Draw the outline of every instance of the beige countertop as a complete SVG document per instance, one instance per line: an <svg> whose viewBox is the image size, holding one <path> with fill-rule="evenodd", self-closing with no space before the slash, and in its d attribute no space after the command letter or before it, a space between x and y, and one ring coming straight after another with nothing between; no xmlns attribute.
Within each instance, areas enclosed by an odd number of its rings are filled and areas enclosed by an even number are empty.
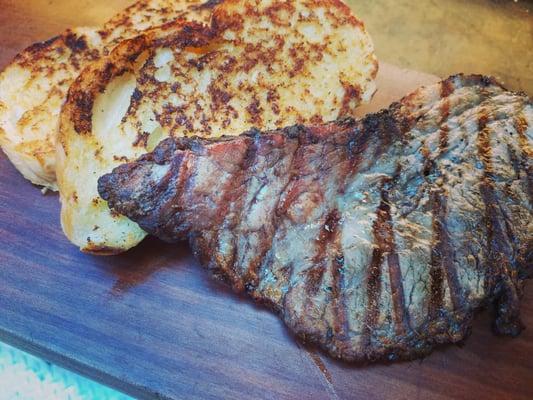
<svg viewBox="0 0 533 400"><path fill-rule="evenodd" d="M365 21L368 30L373 38L379 59L406 68L427 72L443 77L459 72L487 74L495 76L509 88L515 90L522 90L533 96L533 0L348 0L356 14Z"/></svg>

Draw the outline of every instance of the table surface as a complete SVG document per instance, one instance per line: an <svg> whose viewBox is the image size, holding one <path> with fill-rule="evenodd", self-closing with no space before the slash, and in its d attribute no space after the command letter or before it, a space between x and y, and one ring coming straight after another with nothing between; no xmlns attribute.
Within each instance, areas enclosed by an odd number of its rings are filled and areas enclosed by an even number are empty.
<svg viewBox="0 0 533 400"><path fill-rule="evenodd" d="M43 195L21 177L4 156L0 154L0 326L0 339L11 344L140 398L367 399L472 399L532 399L533 393L533 290L526 290L522 308L525 324L530 327L517 339L499 338L491 335L489 313L481 314L476 320L472 335L463 347L445 346L422 361L386 365L356 366L334 361L313 348L297 342L276 316L245 298L235 295L222 284L213 281L194 260L185 245L167 245L150 238L133 250L121 256L100 258L82 254L64 238L59 225L59 206L56 194ZM115 0L70 2L66 0L0 1L0 53L1 63L35 39L44 39L71 24L90 24L104 19L125 2ZM372 107L377 107L414 86L435 79L426 75L403 72L385 65L380 80L380 91Z"/></svg>

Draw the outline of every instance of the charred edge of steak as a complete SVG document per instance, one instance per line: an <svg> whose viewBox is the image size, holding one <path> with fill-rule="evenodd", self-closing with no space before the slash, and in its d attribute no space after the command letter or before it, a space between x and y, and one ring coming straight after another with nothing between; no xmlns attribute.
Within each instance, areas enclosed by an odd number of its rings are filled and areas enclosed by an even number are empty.
<svg viewBox="0 0 533 400"><path fill-rule="evenodd" d="M98 179L98 191L103 200L108 202L109 207L135 221L147 215L147 212L140 213L135 204L154 204L161 201L157 198L162 193L153 191L155 183L151 177L149 169L152 164L163 165L171 163L177 154L189 151L200 154L205 153L205 148L211 144L227 142L247 138L255 139L270 133L281 133L291 139L297 138L301 143L317 143L324 138L331 129L346 129L355 128L359 122L351 118L344 118L338 121L314 129L301 125L296 125L278 130L264 133L255 128L243 133L239 137L231 136L222 136L217 138L183 137L176 138L170 137L160 142L153 152L145 154L133 162L127 163L114 168L112 172L104 175ZM383 118L377 114L372 124L383 124ZM147 206L141 208L147 211L154 209ZM390 118L385 124L392 127ZM387 115L385 110L383 115Z"/></svg>

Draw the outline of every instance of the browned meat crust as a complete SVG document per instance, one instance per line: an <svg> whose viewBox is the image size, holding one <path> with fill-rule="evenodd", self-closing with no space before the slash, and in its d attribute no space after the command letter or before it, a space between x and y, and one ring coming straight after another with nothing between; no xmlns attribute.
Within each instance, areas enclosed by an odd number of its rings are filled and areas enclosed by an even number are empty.
<svg viewBox="0 0 533 400"><path fill-rule="evenodd" d="M333 356L349 361L363 361L409 359L425 355L438 344L456 343L468 336L474 311L491 303L496 307L495 333L515 336L521 332L519 303L523 282L533 266L532 171L533 104L527 96L508 92L488 77L457 75L429 88L422 88L383 111L358 121L349 119L312 127L299 126L268 132L251 131L236 138L206 139L169 139L136 162L120 166L99 180L99 192L112 208L139 223L143 229L169 242L188 238L197 257L215 275L227 281L238 292L245 291L254 299L272 306L296 335L316 343Z"/></svg>

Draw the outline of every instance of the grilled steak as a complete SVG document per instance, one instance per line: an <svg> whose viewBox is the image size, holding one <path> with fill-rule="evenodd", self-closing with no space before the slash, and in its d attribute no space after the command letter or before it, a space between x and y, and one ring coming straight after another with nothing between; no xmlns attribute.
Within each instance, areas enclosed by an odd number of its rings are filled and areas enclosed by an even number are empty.
<svg viewBox="0 0 533 400"><path fill-rule="evenodd" d="M99 180L99 192L111 208L139 223L143 229L169 242L188 238L197 257L216 276L223 278L238 292L246 291L251 297L274 308L296 335L317 343L335 357L351 361L410 359L427 354L436 344L461 342L469 333L473 312L486 305L495 305L495 333L514 336L521 332L519 303L523 282L533 264L532 172L533 104L526 95L509 92L488 77L457 75L435 85L414 92L386 110L357 121L348 119L312 127L299 126L263 133L254 130L235 138L207 139L166 139L155 150L132 163L123 165Z"/></svg>

